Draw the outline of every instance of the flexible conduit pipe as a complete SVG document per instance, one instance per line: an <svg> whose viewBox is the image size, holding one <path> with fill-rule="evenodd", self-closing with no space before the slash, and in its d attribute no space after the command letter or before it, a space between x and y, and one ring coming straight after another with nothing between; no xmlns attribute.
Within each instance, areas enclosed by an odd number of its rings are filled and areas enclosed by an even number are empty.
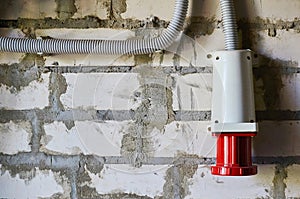
<svg viewBox="0 0 300 199"><path fill-rule="evenodd" d="M172 19L170 23L160 36L153 38L147 39L125 40L89 40L55 39L47 39L43 40L39 39L17 38L0 37L0 51L12 52L33 53L40 53L63 54L107 54L146 54L154 52L158 50L162 50L168 48L174 41L178 36L183 26L187 11L188 7L188 0L176 0L175 7Z"/></svg>
<svg viewBox="0 0 300 199"><path fill-rule="evenodd" d="M225 49L228 50L237 50L238 48L238 35L237 28L236 17L233 0L220 0L221 9L223 22L223 26L225 38Z"/></svg>

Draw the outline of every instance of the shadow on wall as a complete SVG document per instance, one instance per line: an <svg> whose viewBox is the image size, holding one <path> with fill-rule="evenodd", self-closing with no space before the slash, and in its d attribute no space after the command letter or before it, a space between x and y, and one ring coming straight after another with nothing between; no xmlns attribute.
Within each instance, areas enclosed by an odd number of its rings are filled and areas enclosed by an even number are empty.
<svg viewBox="0 0 300 199"><path fill-rule="evenodd" d="M290 70L298 67L298 63L292 61L282 60L273 57L268 57L264 55L255 55L254 67L255 97L256 109L258 112L257 117L259 122L259 131L257 135L254 139L253 148L253 156L258 157L262 157L266 156L270 157L274 157L274 161L281 156L300 156L300 136L299 131L300 127L299 118L299 113L296 112L299 107L297 96L295 96L296 91L296 87L292 86L289 82L297 82L297 74ZM239 17L239 32L242 37L240 42L243 48L251 49L255 52L261 52L263 47L260 43L259 29L252 24L259 24L263 22L255 17L255 13L258 13L258 6L254 6L252 1L236 1L237 16ZM270 33L270 29L264 29L270 37L274 37L275 35ZM294 161L292 157L290 161ZM276 34L276 29L274 29L275 33Z"/></svg>
<svg viewBox="0 0 300 199"><path fill-rule="evenodd" d="M253 151L253 156L260 157L266 156L270 157L293 156L300 156L300 136L299 132L300 127L299 116L299 99L297 99L297 87L293 84L297 84L298 74L292 70L298 68L298 63L271 58L262 55L258 55L257 63L257 67L254 67L255 93L255 100L257 112L257 118L259 122L259 130L258 134L254 139ZM252 37L246 42L250 44L249 48L255 49L255 37ZM292 157L291 159L292 163L294 160ZM254 30L251 34L255 34Z"/></svg>
<svg viewBox="0 0 300 199"><path fill-rule="evenodd" d="M299 132L300 126L300 121L283 121L285 122L277 121L265 121L260 123L260 130L258 134L254 139L253 151L253 156L260 157L266 156L270 157L275 156L273 157L290 156L300 156L300 136Z"/></svg>

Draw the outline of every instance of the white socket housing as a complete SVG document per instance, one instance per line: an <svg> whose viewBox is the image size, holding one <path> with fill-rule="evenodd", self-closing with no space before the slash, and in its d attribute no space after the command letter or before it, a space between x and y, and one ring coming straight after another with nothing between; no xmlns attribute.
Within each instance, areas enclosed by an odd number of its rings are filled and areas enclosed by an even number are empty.
<svg viewBox="0 0 300 199"><path fill-rule="evenodd" d="M235 50L229 51L217 51L212 53L213 65L213 77L212 110L212 120L211 131L220 133L223 132L257 132L258 129L255 117L254 91L253 86L252 58L250 50Z"/></svg>

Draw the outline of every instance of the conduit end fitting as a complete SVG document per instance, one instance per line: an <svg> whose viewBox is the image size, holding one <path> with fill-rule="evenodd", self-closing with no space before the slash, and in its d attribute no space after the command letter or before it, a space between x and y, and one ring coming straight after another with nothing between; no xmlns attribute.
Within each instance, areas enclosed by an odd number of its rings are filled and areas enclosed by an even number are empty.
<svg viewBox="0 0 300 199"><path fill-rule="evenodd" d="M222 134L213 133L213 136L217 136L217 154L216 165L211 167L211 172L213 175L230 176L246 176L253 175L257 174L257 166L252 164L251 149L252 149L251 145L252 137L256 135L256 133L220 133Z"/></svg>

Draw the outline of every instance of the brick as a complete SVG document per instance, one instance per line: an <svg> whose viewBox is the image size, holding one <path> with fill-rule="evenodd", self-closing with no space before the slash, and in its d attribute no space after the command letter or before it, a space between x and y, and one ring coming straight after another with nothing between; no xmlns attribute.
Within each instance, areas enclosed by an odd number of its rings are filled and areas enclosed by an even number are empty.
<svg viewBox="0 0 300 199"><path fill-rule="evenodd" d="M56 15L55 9L56 11L56 5L55 0L42 1L38 0L16 0L12 1L4 0L1 5L0 12L1 13L0 18L3 19L10 19L25 18L40 19L38 18L50 17L55 18L57 14Z"/></svg>
<svg viewBox="0 0 300 199"><path fill-rule="evenodd" d="M46 59L45 64L47 66L54 66L58 64L60 66L83 66L81 67L88 66L133 66L134 64L134 58L133 56L121 55L95 55L91 54L85 55L86 54L82 54L78 55L61 55L49 56L45 56Z"/></svg>
<svg viewBox="0 0 300 199"><path fill-rule="evenodd" d="M255 156L271 156L275 157L284 156L300 156L300 138L299 131L300 125L299 121L265 121L260 123L259 124L259 131L256 137L254 137L254 146L253 148Z"/></svg>
<svg viewBox="0 0 300 199"><path fill-rule="evenodd" d="M282 77L283 87L283 89L281 89L280 96L280 109L285 110L300 110L300 74L298 73L299 74L290 75L286 75Z"/></svg>
<svg viewBox="0 0 300 199"><path fill-rule="evenodd" d="M144 19L149 18L152 14L152 16L156 16L161 19L166 20L171 20L173 12L173 8L175 4L175 0L169 1L162 1L164 2L157 0L150 1L144 0L130 0L132 1L127 1L127 11L121 15L124 18L129 18Z"/></svg>
<svg viewBox="0 0 300 199"><path fill-rule="evenodd" d="M128 39L134 36L136 32L129 30L122 30L106 28L99 28L79 29L71 29L73 28L63 29L55 28L53 29L39 29L35 30L36 36L39 37L45 37L47 36L55 38L66 39L104 39L109 40L107 39L116 40L122 40Z"/></svg>
<svg viewBox="0 0 300 199"><path fill-rule="evenodd" d="M292 165L287 168L288 177L285 180L286 185L285 194L287 198L299 198L300 196L300 188L299 190L300 184L299 174L300 172L300 165Z"/></svg>
<svg viewBox="0 0 300 199"><path fill-rule="evenodd" d="M122 165L104 165L104 167L100 174L93 174L87 170L91 180L88 186L95 189L100 194L105 194L128 193L135 194L141 196L147 196L152 198L155 196L163 196L163 188L165 181L164 179L166 171L169 167L165 165L146 165L140 168L134 168L127 165L120 164Z"/></svg>
<svg viewBox="0 0 300 199"><path fill-rule="evenodd" d="M258 174L254 176L242 177L227 177L215 176L211 175L209 167L205 166L199 166L199 167L192 179L189 180L189 189L190 195L186 196L185 199L204 198L218 199L220 196L224 199L252 198L269 198L272 186L272 182L275 170L274 165L258 165Z"/></svg>
<svg viewBox="0 0 300 199"><path fill-rule="evenodd" d="M77 9L77 11L74 15L73 18L81 18L85 16L96 16L100 18L101 19L106 19L108 14L108 9L103 5L103 1L95 0L75 0L75 4Z"/></svg>
<svg viewBox="0 0 300 199"><path fill-rule="evenodd" d="M61 122L56 122L49 124L44 125L45 135L42 136L41 143L41 151L52 154L63 154L74 155L83 153L84 154L95 154L99 156L120 156L120 144L122 136L118 135L122 133L121 128L126 126L126 122L113 122L98 123L90 121L86 121L84 122L75 122L75 126L68 130L66 126Z"/></svg>
<svg viewBox="0 0 300 199"><path fill-rule="evenodd" d="M31 126L29 122L14 122L10 121L9 123L4 123L0 124L0 153L12 155L21 152L29 152L31 151L30 142L32 134L31 130Z"/></svg>
<svg viewBox="0 0 300 199"><path fill-rule="evenodd" d="M80 138L79 138L75 127L69 130L67 128L62 122L55 122L53 123L44 125L44 127L45 135L42 136L41 141L41 146L40 151L48 153L57 154L61 153L70 155L79 154L83 152L84 152L84 147L80 141Z"/></svg>
<svg viewBox="0 0 300 199"><path fill-rule="evenodd" d="M68 86L66 93L61 96L61 100L65 108L69 109L72 108L93 108L99 110L104 110L108 109L115 110L128 110L133 107L134 103L133 98L135 91L139 89L139 84L137 74L133 73L127 74L122 74L112 73L108 74L98 73L91 73L89 74L64 74L67 82Z"/></svg>
<svg viewBox="0 0 300 199"><path fill-rule="evenodd" d="M268 34L268 30L264 31L259 31L257 34L257 38L256 40L258 41L252 50L269 58L276 60L291 61L295 63L299 63L300 59L297 52L298 52L300 44L299 35L300 34L295 31L291 30L290 31L282 30L276 30L276 36L271 38Z"/></svg>
<svg viewBox="0 0 300 199"><path fill-rule="evenodd" d="M189 37L188 35L182 34L179 40L175 40L172 46L170 46L167 50L168 53L172 53L173 55L171 60L164 57L163 62L162 60L162 65L166 66L170 65L172 66L189 67L193 66L194 67L199 67L212 66L212 61L206 57L208 54L218 49L224 49L224 39L222 31L223 30L217 29L212 34L194 38ZM175 59L175 55L180 57Z"/></svg>
<svg viewBox="0 0 300 199"><path fill-rule="evenodd" d="M280 79L272 79L271 74L269 74L267 78L267 81L273 81L274 83L273 84L266 82L262 82L264 81L260 78L255 80L255 100L256 110L267 110L266 103L276 103L276 108L274 104L272 108L272 109L283 110L287 110L296 111L300 109L300 104L299 100L300 94L299 90L300 86L300 75L298 74L281 75ZM277 92L278 96L277 99L268 99L267 102L264 98L267 89L270 95L270 89L274 89L272 91L275 97L275 93L276 92ZM265 87L264 84L268 84L268 87ZM275 91L274 91L277 87L278 91ZM281 80L281 83L277 82Z"/></svg>
<svg viewBox="0 0 300 199"><path fill-rule="evenodd" d="M196 49L197 55L196 66L210 66L212 65L212 61L211 60L207 58L207 55L212 52L219 50L223 50L225 49L225 45L223 29L221 28L217 28L210 34L202 35L198 37L195 38L196 44Z"/></svg>
<svg viewBox="0 0 300 199"><path fill-rule="evenodd" d="M39 80L35 80L29 83L29 85L24 87L21 87L20 91L17 90L12 87L9 87L5 85L1 85L0 88L0 108L8 110L24 110L37 108L42 109L49 105L49 99L48 101L49 94L49 89L48 91L49 83L49 73L45 74L42 74L40 79Z"/></svg>
<svg viewBox="0 0 300 199"><path fill-rule="evenodd" d="M53 172L50 170L42 170L36 169L36 171L23 172L23 174L17 174L13 176L10 172L2 169L0 164L0 168L2 171L0 175L0 188L1 186L0 195L1 198L48 198L58 196L61 198L68 198L70 190L64 186L60 185L57 181L58 173ZM24 175L31 176L28 178L24 177Z"/></svg>
<svg viewBox="0 0 300 199"><path fill-rule="evenodd" d="M278 19L287 20L294 20L299 15L300 3L298 0L277 1L261 0L254 0L252 1L240 1L236 2L238 7L237 12L238 16L250 18L250 19L255 20L256 17L267 18L273 20L280 20Z"/></svg>
<svg viewBox="0 0 300 199"><path fill-rule="evenodd" d="M133 66L134 64L134 58L133 56L121 55L95 55L91 54L85 55L86 54L82 54L78 55L61 55L49 56L45 56L46 59L45 64L47 66L54 66L58 64L60 66L83 66L81 67L88 66Z"/></svg>
<svg viewBox="0 0 300 199"><path fill-rule="evenodd" d="M190 74L182 76L174 75L174 80L175 78L176 84L173 90L173 110L211 110L211 102L212 80L212 74L205 74L197 73L195 74Z"/></svg>
<svg viewBox="0 0 300 199"><path fill-rule="evenodd" d="M133 18L143 20L147 19L151 16L155 16L162 20L170 21L173 15L175 4L175 0L161 2L163 1L155 0L150 1L144 0L132 0L127 2L127 11L121 15L124 18ZM208 2L204 1L193 2L192 0L189 1L189 6L187 15L188 17L193 16L203 16L208 18L212 18L216 16L220 18L219 1L215 0L212 0Z"/></svg>
<svg viewBox="0 0 300 199"><path fill-rule="evenodd" d="M159 132L153 131L153 137L151 137L153 143L154 157L175 157L179 154L195 154L201 157L215 157L215 148L216 140L207 130L208 125L209 127L209 122L173 122L165 126L164 132Z"/></svg>

